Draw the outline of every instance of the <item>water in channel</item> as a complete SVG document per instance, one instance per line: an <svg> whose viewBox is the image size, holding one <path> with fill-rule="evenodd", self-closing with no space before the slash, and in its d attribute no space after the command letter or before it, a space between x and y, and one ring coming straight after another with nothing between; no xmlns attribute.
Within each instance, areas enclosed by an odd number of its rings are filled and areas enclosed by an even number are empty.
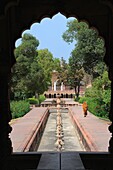
<svg viewBox="0 0 113 170"><path fill-rule="evenodd" d="M69 115L68 112L61 112L62 121L62 125L63 137L62 139L64 144L62 147L61 151L83 151L85 150L82 144L79 139L79 137L75 128L73 125ZM43 134L37 151L57 151L56 143L57 139L56 134L56 125L57 113L55 112L51 112L50 114Z"/></svg>

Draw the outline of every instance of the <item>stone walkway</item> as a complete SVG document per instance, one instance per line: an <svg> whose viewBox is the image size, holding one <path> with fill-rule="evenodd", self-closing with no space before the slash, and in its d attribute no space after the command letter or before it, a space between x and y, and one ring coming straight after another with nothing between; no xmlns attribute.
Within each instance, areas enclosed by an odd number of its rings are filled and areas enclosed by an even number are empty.
<svg viewBox="0 0 113 170"><path fill-rule="evenodd" d="M22 117L16 120L12 121L11 122L12 131L10 135L12 143L14 153L15 152L25 152L25 150L28 146L32 140L33 135L34 135L38 128L40 128L41 124L41 121L43 121L43 119L46 114L46 112L47 108L35 107L37 108L33 108L32 110Z"/></svg>
<svg viewBox="0 0 113 170"><path fill-rule="evenodd" d="M83 114L82 107L80 106L72 106L74 107L70 107L70 109L72 112L73 118L78 126L79 126L79 128L82 132L84 137L88 144L92 147L92 151L108 151L109 141L109 140L111 136L110 132L109 132L108 128L110 124L110 122L108 121L103 120L95 116L89 112L88 113L87 117L84 117Z"/></svg>
<svg viewBox="0 0 113 170"><path fill-rule="evenodd" d="M103 151L108 151L109 141L111 135L108 129L110 122L105 121L98 118L92 114L88 112L88 113L87 117L84 117L83 114L82 107L80 106L72 106L74 107L70 107L71 113L72 118L73 116L73 120L79 128L79 132L80 132L80 130L83 135L84 139L88 144L91 148L91 151L100 151L105 152ZM35 131L35 129L37 125L44 113L47 108L35 108L22 118L11 124L13 130L11 134L11 138L13 145L13 151L22 151L22 147L23 149L25 145L28 145L25 142L28 137L29 139L29 135L31 135L31 132ZM63 119L65 137L65 142L70 143L70 139L72 142L72 137L71 135L73 130L71 130L71 124L69 129L68 118L67 118L65 114L64 116L64 121ZM48 135L47 140L50 141L52 133L53 126L51 123L51 130L49 134ZM65 148L68 150L72 150L71 144L72 145L74 149L76 147L71 143L70 147L68 148L69 147ZM54 138L54 143L55 141L55 136ZM52 115L53 117L54 120L54 115ZM68 129L69 130L71 131L69 133ZM66 146L69 146L69 145L66 144ZM73 141L75 140L74 138Z"/></svg>

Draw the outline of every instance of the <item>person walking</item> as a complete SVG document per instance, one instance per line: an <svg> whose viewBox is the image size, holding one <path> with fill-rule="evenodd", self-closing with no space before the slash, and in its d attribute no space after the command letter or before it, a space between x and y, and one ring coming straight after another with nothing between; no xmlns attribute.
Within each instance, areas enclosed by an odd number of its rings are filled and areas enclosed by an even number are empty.
<svg viewBox="0 0 113 170"><path fill-rule="evenodd" d="M82 105L84 116L85 118L87 116L87 112L88 108L87 102L84 101Z"/></svg>

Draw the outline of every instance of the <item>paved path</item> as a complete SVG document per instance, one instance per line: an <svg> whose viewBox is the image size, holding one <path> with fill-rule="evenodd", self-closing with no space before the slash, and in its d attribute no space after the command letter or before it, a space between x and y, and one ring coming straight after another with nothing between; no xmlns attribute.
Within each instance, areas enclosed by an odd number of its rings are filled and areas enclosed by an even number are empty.
<svg viewBox="0 0 113 170"><path fill-rule="evenodd" d="M82 145L79 141L77 133L75 130L74 126L73 126L68 113L61 113L62 117L63 128L64 136L64 147L63 151L83 151L84 149ZM55 144L56 140L55 131L56 133L56 115L57 117L56 113L50 113L50 115L46 126L44 132L39 146L38 151L57 151Z"/></svg>
<svg viewBox="0 0 113 170"><path fill-rule="evenodd" d="M111 136L110 132L109 132L108 128L110 124L110 122L109 121L105 121L95 116L89 112L88 113L87 117L84 117L83 114L82 107L80 106L74 106L69 108L72 110L73 116L76 121L79 125L79 126L82 130L85 137L86 136L89 143L93 143L97 151L108 151L109 141L109 140Z"/></svg>
<svg viewBox="0 0 113 170"><path fill-rule="evenodd" d="M110 122L102 120L98 118L92 114L88 112L88 113L87 117L84 117L83 114L82 107L80 106L73 106L71 107L70 107L73 117L75 121L79 126L79 127L82 131L85 139L88 143L90 145L92 144L95 149L93 150L96 151L108 151L109 141L111 135L108 129ZM29 135L31 135L31 132L34 131L37 124L42 116L44 112L47 108L35 108L22 118L19 119L15 122L10 125L14 128L11 134L11 138L13 145L14 152L15 151L22 151L22 146L23 148L25 144L26 145L25 141L27 141L25 139L29 138ZM77 136L76 132L73 129L72 123L70 123L70 120L67 113L63 113L63 117L64 135L65 147L64 147L66 151L70 151L74 150L78 151L82 150L78 143L76 138ZM56 122L55 117L56 117L55 113L51 113L47 125L48 133L45 128L45 139L42 138L42 143L45 143L42 148L41 144L38 150L45 150L43 151L50 150L55 151L56 149L54 144L56 140L55 134Z"/></svg>
<svg viewBox="0 0 113 170"><path fill-rule="evenodd" d="M13 151L16 152L24 152L25 148L28 146L33 135L36 131L38 127L39 126L40 126L41 121L43 118L47 109L48 108L35 107L37 108L34 108L25 115L22 117L16 120L12 121L11 120L11 125L13 129L10 135L12 141Z"/></svg>

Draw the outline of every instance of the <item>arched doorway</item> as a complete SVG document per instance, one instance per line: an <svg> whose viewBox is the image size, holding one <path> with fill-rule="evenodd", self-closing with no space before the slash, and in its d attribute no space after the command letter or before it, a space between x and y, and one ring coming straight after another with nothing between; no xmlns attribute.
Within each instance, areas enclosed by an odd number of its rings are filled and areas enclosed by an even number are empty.
<svg viewBox="0 0 113 170"><path fill-rule="evenodd" d="M56 98L56 94L54 94L54 98Z"/></svg>
<svg viewBox="0 0 113 170"><path fill-rule="evenodd" d="M73 94L71 94L71 98L73 98Z"/></svg>
<svg viewBox="0 0 113 170"><path fill-rule="evenodd" d="M68 98L68 94L66 92L66 98Z"/></svg>
<svg viewBox="0 0 113 170"><path fill-rule="evenodd" d="M52 97L50 93L49 96L50 99Z"/></svg>
<svg viewBox="0 0 113 170"><path fill-rule="evenodd" d="M63 94L61 92L61 98L63 98Z"/></svg>
<svg viewBox="0 0 113 170"><path fill-rule="evenodd" d="M59 79L55 79L57 80L54 82L54 91L59 90L58 88L57 90L57 83L59 83ZM66 93L65 95L67 99L69 97L70 96ZM56 98L56 94L53 94L52 97L55 98Z"/></svg>

